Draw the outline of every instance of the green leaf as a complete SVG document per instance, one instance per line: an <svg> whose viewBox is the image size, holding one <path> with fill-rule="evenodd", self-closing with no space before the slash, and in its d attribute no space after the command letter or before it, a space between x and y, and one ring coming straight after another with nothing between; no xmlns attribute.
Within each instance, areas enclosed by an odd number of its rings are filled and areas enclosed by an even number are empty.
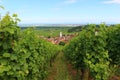
<svg viewBox="0 0 120 80"><path fill-rule="evenodd" d="M6 66L0 65L0 73L3 73L5 71L9 71L11 69L10 65Z"/></svg>
<svg viewBox="0 0 120 80"><path fill-rule="evenodd" d="M23 55L24 58L27 58L32 54L28 52Z"/></svg>
<svg viewBox="0 0 120 80"><path fill-rule="evenodd" d="M8 49L9 46L8 45L5 41L3 44L3 48L6 49Z"/></svg>
<svg viewBox="0 0 120 80"><path fill-rule="evenodd" d="M9 58L7 57L10 57L10 53L5 53L4 52L3 57Z"/></svg>
<svg viewBox="0 0 120 80"><path fill-rule="evenodd" d="M6 30L5 31L9 32L10 34L14 34L14 29L12 29L8 27L4 29Z"/></svg>
<svg viewBox="0 0 120 80"><path fill-rule="evenodd" d="M9 63L7 59L1 59L0 61L1 65L7 65Z"/></svg>
<svg viewBox="0 0 120 80"><path fill-rule="evenodd" d="M13 54L12 54L10 58L12 60L17 60L17 55Z"/></svg>
<svg viewBox="0 0 120 80"><path fill-rule="evenodd" d="M6 70L4 71L9 71L11 68L11 66L9 65L7 67L6 65L4 69Z"/></svg>
<svg viewBox="0 0 120 80"><path fill-rule="evenodd" d="M17 14L13 14L12 17L18 17Z"/></svg>
<svg viewBox="0 0 120 80"><path fill-rule="evenodd" d="M4 71L4 66L2 65L0 65L0 73L3 73Z"/></svg>
<svg viewBox="0 0 120 80"><path fill-rule="evenodd" d="M13 75L15 73L13 71L9 71L8 73L7 71L7 75Z"/></svg>

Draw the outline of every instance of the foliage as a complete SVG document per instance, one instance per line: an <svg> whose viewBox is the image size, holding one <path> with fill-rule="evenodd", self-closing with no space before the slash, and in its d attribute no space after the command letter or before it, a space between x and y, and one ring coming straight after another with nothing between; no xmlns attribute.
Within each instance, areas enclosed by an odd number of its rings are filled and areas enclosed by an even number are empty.
<svg viewBox="0 0 120 80"><path fill-rule="evenodd" d="M36 29L34 30L36 34L41 35L39 36L50 37L57 37L61 34L59 33L62 32L64 36L65 35L75 34L73 33L69 33L66 31L70 28L68 27L36 27Z"/></svg>
<svg viewBox="0 0 120 80"><path fill-rule="evenodd" d="M83 27L84 26L76 26L78 27L73 27L69 29L68 28L68 32L78 32L82 31Z"/></svg>
<svg viewBox="0 0 120 80"><path fill-rule="evenodd" d="M67 45L66 46L64 50L65 53L67 58L68 58L77 69L85 70L86 69L90 70L91 75L93 76L95 80L105 80L107 79L109 75L108 70L109 72L109 60L108 51L106 51L106 38L107 40L106 32L106 28L104 24L102 24L101 23L100 28L96 28L95 25L89 25L89 28L86 29L81 32L80 32L79 36L75 38ZM97 30L97 34L96 32Z"/></svg>
<svg viewBox="0 0 120 80"><path fill-rule="evenodd" d="M120 65L120 25L116 25L113 27L108 27L108 33L107 31L108 36L107 43L108 41L107 48L109 52L109 57L110 57L112 61L111 60L111 64L116 65Z"/></svg>
<svg viewBox="0 0 120 80"><path fill-rule="evenodd" d="M68 32L79 32L83 30L83 29L87 29L90 25L88 24L86 25L84 25L73 27L69 29L68 28ZM100 25L99 25L95 25L93 26L100 27Z"/></svg>
<svg viewBox="0 0 120 80"><path fill-rule="evenodd" d="M58 44L64 46L65 44L66 43L62 41Z"/></svg>
<svg viewBox="0 0 120 80"><path fill-rule="evenodd" d="M34 32L31 28L23 31L17 26L17 22L20 21L17 17L17 16L15 13L12 18L8 13L7 13L1 21L0 34L0 80L43 80L47 74L47 68L50 66L51 62L51 61L55 56L59 48L56 46L46 41L39 38Z"/></svg>

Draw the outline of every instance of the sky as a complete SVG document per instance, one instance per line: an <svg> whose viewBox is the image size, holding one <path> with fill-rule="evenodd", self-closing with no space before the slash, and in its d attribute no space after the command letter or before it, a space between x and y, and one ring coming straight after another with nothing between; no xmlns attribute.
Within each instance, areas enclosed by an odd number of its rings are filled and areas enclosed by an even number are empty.
<svg viewBox="0 0 120 80"><path fill-rule="evenodd" d="M5 13L9 11L11 15L12 14L14 13L18 14L18 15L21 20L20 24L31 24L35 23L46 24L73 24L90 23L99 23L104 22L108 24L113 23L120 23L120 0L0 0L0 5L4 6L5 8L4 10L0 9L0 13L3 17L5 14Z"/></svg>

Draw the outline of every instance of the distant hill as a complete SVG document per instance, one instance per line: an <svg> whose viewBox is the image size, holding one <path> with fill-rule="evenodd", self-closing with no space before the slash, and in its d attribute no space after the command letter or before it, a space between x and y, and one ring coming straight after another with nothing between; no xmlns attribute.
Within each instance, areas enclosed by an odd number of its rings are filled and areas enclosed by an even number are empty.
<svg viewBox="0 0 120 80"><path fill-rule="evenodd" d="M28 27L32 26L39 27L44 27L42 26L47 27L74 27L82 25L80 24L19 24L20 27Z"/></svg>

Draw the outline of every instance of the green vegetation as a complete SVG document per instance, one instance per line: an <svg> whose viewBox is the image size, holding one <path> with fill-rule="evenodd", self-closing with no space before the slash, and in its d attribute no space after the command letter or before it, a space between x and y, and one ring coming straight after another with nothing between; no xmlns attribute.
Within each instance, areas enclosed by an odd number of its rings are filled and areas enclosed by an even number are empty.
<svg viewBox="0 0 120 80"><path fill-rule="evenodd" d="M59 44L60 45L64 46L65 44L66 43L61 41Z"/></svg>
<svg viewBox="0 0 120 80"><path fill-rule="evenodd" d="M51 70L50 75L49 75L47 80L72 80L71 75L70 76L69 72L67 68L66 62L63 52L60 52L57 56L54 63L53 62L53 66Z"/></svg>
<svg viewBox="0 0 120 80"><path fill-rule="evenodd" d="M120 25L116 25L113 27L109 27L108 29L108 33L107 31L108 36L107 43L108 41L107 47L110 59L111 58L112 59L111 64L115 64L120 65Z"/></svg>
<svg viewBox="0 0 120 80"><path fill-rule="evenodd" d="M44 27L41 27L37 28L34 30L36 34L41 35L39 36L50 37L58 37L61 31L63 34L64 35L68 35L73 34L75 33L68 33L68 29L70 29L70 27L46 27L42 28Z"/></svg>
<svg viewBox="0 0 120 80"><path fill-rule="evenodd" d="M76 76L79 78L80 75L81 80L89 80L89 78L91 78L95 80L106 80L112 76L115 75L119 76L120 74L120 25L109 26L109 27L104 24L96 25L92 24L81 27L72 28L66 27L50 27L42 28L42 27L38 29L33 27L27 29L21 30L21 28L17 25L20 20L15 13L11 17L8 12L0 21L0 80L45 80L49 72L50 67L52 71L51 70L52 75L50 75L50 79L53 75L55 76L51 79L58 80L69 80L76 79L71 75L69 73L69 69L68 71L65 57L72 64L78 73ZM42 38L39 37L42 36L47 37L49 38L59 36L60 31L61 32L65 35L73 34L79 31L79 35L71 40L68 44L65 45L65 43L61 41L58 45L55 45L47 41ZM64 53L59 51L62 51L63 49ZM53 70L56 73L52 73Z"/></svg>
<svg viewBox="0 0 120 80"><path fill-rule="evenodd" d="M89 27L85 29L80 32L79 36L70 41L70 43L65 47L64 52L66 56L75 67L77 70L81 70L81 75L82 73L81 79L83 80L87 80L89 79L89 75L96 80L107 80L108 77L109 79L110 73L109 75L110 71L109 66L112 66L109 64L115 62L117 66L119 66L119 56L120 50L119 46L120 34L120 27L112 27L113 29L109 29L112 28L110 27L107 28L105 24L102 24L98 26L100 27L96 27L95 25L89 25ZM110 62L110 59L112 59L112 61ZM111 30L112 30L114 31L112 32ZM109 54L107 53L110 52ZM115 52L112 52L113 51Z"/></svg>
<svg viewBox="0 0 120 80"><path fill-rule="evenodd" d="M0 30L0 80L43 80L46 76L48 72L47 70L48 68L51 64L54 58L57 54L59 50L58 46L52 44L42 39L38 38L38 37L34 32L32 29L32 28L21 31L21 29L17 26L17 22L21 21L18 19L16 14L12 15L14 16L12 17L8 14L6 14L0 22L1 23Z"/></svg>

